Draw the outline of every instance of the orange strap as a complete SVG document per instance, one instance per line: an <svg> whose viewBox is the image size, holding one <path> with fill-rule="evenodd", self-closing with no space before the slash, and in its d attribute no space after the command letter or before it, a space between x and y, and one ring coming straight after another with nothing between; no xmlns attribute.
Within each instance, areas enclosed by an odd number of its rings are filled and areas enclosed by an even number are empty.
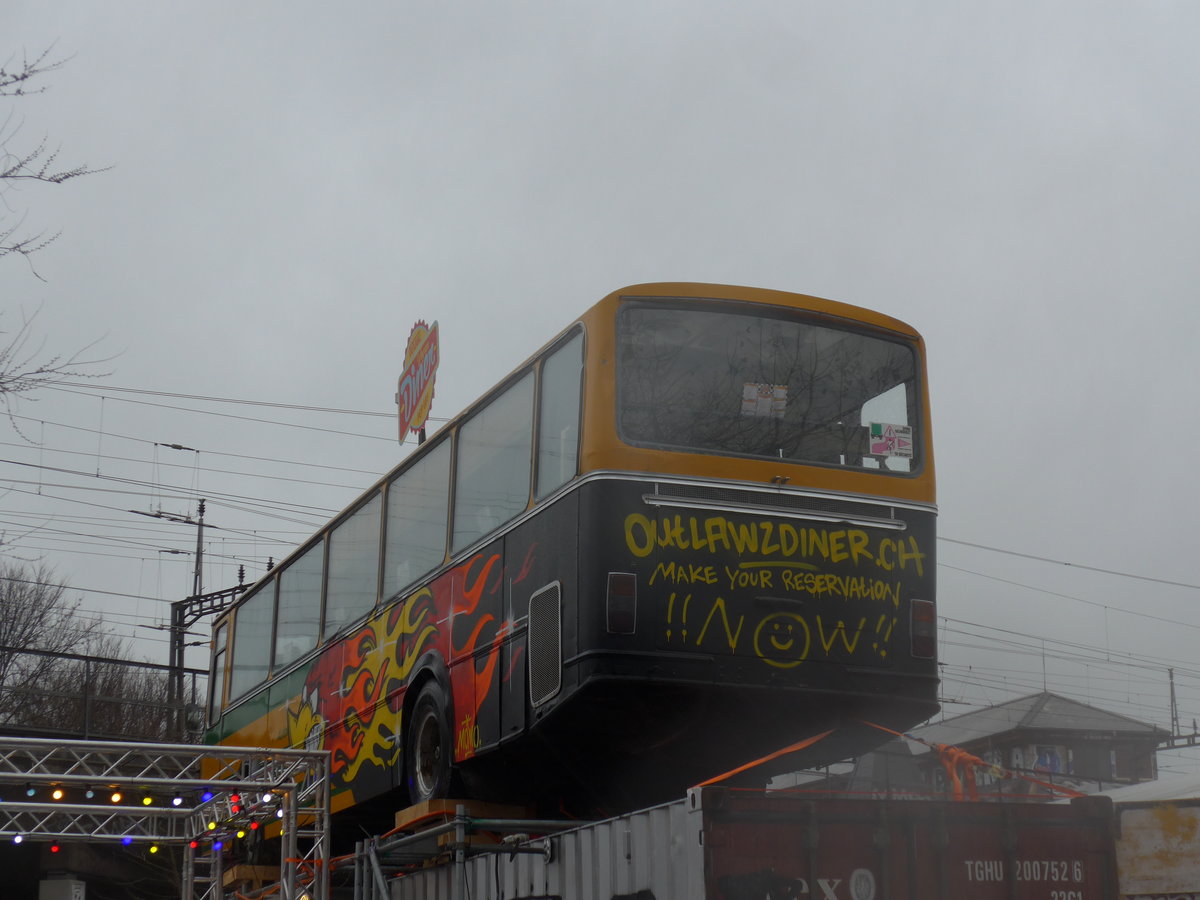
<svg viewBox="0 0 1200 900"><path fill-rule="evenodd" d="M975 769L979 766L987 767L987 763L975 756L951 745L934 744L933 747L938 753L952 786L955 800L964 800L964 781L966 788L966 796L973 800L979 800L975 775ZM958 775L961 770L962 776Z"/></svg>
<svg viewBox="0 0 1200 900"><path fill-rule="evenodd" d="M700 783L695 787L703 787L712 785L764 763L768 762L784 755L804 749L820 741L832 733L833 729L795 743L773 753L738 767L725 773Z"/></svg>

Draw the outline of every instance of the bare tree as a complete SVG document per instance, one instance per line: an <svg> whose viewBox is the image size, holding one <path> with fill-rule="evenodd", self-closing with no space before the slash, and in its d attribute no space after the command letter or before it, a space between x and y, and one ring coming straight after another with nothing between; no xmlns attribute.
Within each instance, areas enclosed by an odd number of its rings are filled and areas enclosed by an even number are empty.
<svg viewBox="0 0 1200 900"><path fill-rule="evenodd" d="M11 255L17 255L29 260L31 256L53 242L60 234L43 231L29 232L24 231L25 215L11 201L11 195L22 182L58 184L98 171L86 165L64 166L58 162L59 150L51 148L48 137L35 142L31 148L16 150L10 146L18 136L22 125L14 107L0 121L0 258ZM19 63L12 59L0 67L0 98L20 98L44 92L47 87L38 79L62 66L67 60L51 58L51 47L35 57L23 56Z"/></svg>
<svg viewBox="0 0 1200 900"><path fill-rule="evenodd" d="M28 733L59 733L157 741L173 739L174 711L169 702L168 668L131 661L126 643L103 629L101 621L82 614L79 599L70 599L66 585L56 580L47 568L0 560L0 726Z"/></svg>
<svg viewBox="0 0 1200 900"><path fill-rule="evenodd" d="M34 566L0 559L0 646L21 650L32 649L56 652L71 652L87 646L101 636L98 622L79 615L80 599L69 599L66 585L56 580L49 568L43 565ZM0 683L7 678L9 661L6 657L0 655Z"/></svg>
<svg viewBox="0 0 1200 900"><path fill-rule="evenodd" d="M69 600L65 584L56 582L46 566L34 567L0 561L0 721L13 722L29 716L35 703L34 694L25 688L45 684L58 664L51 654L70 652L86 645L99 634L99 622L78 616L80 600Z"/></svg>
<svg viewBox="0 0 1200 900"><path fill-rule="evenodd" d="M59 163L59 151L51 147L46 137L20 149L16 148L22 125L14 102L6 113L0 113L0 259L10 256L24 258L35 277L44 280L33 265L32 256L53 242L61 233L26 229L26 209L15 201L18 190L25 184L58 185L70 180L100 171L87 165L65 166ZM21 310L19 324L0 330L0 402L11 421L15 404L20 397L45 386L65 380L100 376L91 367L104 360L84 358L94 344L72 354L47 354L42 343L33 339L32 324L37 314ZM44 76L60 68L67 60L53 57L51 47L33 57L11 58L0 67L0 99L15 101L46 91Z"/></svg>
<svg viewBox="0 0 1200 900"><path fill-rule="evenodd" d="M22 309L20 323L13 329L7 330L0 328L0 403L11 422L17 401L24 396L41 388L67 380L74 379L103 377L103 373L95 371L92 367L108 360L99 358L87 358L95 343L70 354L46 354L44 341L34 338L33 324L37 314L26 315ZM3 342L3 335L8 337L7 343Z"/></svg>
<svg viewBox="0 0 1200 900"><path fill-rule="evenodd" d="M58 657L57 664L39 687L40 702L21 724L25 729L40 729L51 733L58 728L91 738L126 739L159 742L181 739L175 728L176 719L169 699L170 687L168 673L164 666L151 668L127 659L127 649L123 642L109 636L94 645L90 655L84 658L77 655Z"/></svg>

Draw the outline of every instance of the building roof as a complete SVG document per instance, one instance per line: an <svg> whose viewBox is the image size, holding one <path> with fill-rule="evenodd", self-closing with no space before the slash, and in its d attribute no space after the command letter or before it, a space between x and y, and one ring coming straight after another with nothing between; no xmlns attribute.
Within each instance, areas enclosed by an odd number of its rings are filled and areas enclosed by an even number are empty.
<svg viewBox="0 0 1200 900"><path fill-rule="evenodd" d="M913 792L919 795L927 795L928 788L916 764L914 753L914 743L899 738L895 738L858 758L847 782L846 789L849 794L866 794L884 792L891 794Z"/></svg>
<svg viewBox="0 0 1200 900"><path fill-rule="evenodd" d="M1172 775L1152 781L1118 787L1100 792L1112 798L1115 803L1134 803L1192 799L1200 799L1200 776L1192 775Z"/></svg>
<svg viewBox="0 0 1200 900"><path fill-rule="evenodd" d="M1048 692L1041 692L914 729L908 733L924 742L962 746L981 740L1017 731L1031 730L1060 733L1065 732L1100 733L1157 740L1167 735L1166 731L1153 725L1145 723ZM930 748L914 748L919 754Z"/></svg>

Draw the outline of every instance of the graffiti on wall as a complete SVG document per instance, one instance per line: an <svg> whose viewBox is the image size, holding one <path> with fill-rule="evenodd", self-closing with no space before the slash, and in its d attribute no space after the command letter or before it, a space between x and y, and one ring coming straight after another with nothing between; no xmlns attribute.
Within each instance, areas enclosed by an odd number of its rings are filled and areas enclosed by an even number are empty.
<svg viewBox="0 0 1200 900"><path fill-rule="evenodd" d="M666 646L757 657L770 667L789 670L811 659L849 661L886 660L891 650L891 638L903 610L906 583L925 574L926 555L915 535L877 534L858 527L806 526L771 520L735 520L719 515L706 516L679 514L653 518L635 511L624 518L624 546L634 557L654 562L646 581L660 600L662 633Z"/></svg>

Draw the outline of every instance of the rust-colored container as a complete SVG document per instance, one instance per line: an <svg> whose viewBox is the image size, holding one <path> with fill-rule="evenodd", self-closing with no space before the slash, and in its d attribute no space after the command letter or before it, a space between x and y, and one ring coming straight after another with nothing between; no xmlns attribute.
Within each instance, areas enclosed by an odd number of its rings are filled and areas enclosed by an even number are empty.
<svg viewBox="0 0 1200 900"><path fill-rule="evenodd" d="M749 793L718 788L694 789L681 801L533 840L525 846L545 848L545 853L484 854L401 878L394 884L392 897L428 900L546 898L565 900L781 900L788 897L836 900L1116 900L1118 893L1113 853L1112 804L1107 798L1084 798L1068 804L1025 804L873 799L807 799L800 795Z"/></svg>

